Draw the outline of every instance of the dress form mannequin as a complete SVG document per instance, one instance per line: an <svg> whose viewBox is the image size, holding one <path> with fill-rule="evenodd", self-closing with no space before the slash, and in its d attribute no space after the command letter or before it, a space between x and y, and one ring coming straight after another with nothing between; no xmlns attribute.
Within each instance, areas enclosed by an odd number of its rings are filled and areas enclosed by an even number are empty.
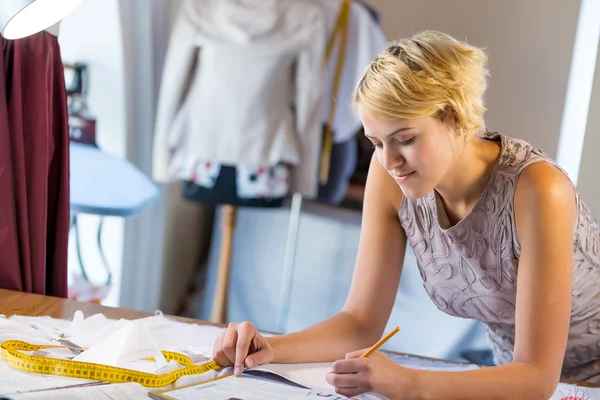
<svg viewBox="0 0 600 400"><path fill-rule="evenodd" d="M223 205L224 225L219 278L212 321L224 322L224 299L218 300L220 288L227 287L229 256L237 207L244 206L270 208L282 206L289 190L314 199L317 195L319 154L322 138L321 119L322 82L324 77L321 59L325 42L325 25L321 8L316 3L291 0L266 1L260 0L237 1L185 0L182 5L172 31L164 65L155 128L153 159L153 179L158 182L183 181L183 198L207 204ZM257 180L252 178L258 169Z"/></svg>

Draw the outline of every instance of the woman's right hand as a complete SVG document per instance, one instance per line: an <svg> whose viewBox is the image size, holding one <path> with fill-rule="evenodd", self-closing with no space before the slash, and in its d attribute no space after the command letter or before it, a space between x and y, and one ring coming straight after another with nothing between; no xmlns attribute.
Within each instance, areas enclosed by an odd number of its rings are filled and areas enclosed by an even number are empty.
<svg viewBox="0 0 600 400"><path fill-rule="evenodd" d="M270 344L256 329L250 322L243 322L239 324L235 323L230 323L227 329L222 332L217 339L213 351L213 360L223 367L234 366L234 373L237 377L242 373L245 367L250 368L269 363L274 359L274 352Z"/></svg>

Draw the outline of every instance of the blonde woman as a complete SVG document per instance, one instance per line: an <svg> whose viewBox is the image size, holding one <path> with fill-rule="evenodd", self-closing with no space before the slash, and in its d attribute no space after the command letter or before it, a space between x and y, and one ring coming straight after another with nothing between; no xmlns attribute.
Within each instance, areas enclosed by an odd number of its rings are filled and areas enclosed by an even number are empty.
<svg viewBox="0 0 600 400"><path fill-rule="evenodd" d="M364 126L365 134L376 147L367 182L361 237L353 282L346 304L339 314L303 331L266 339L249 323L231 324L215 343L214 356L219 364L235 366L237 374L243 368L271 362L286 363L336 361L327 379L339 393L348 396L371 391L396 399L550 399L561 377L600 382L600 244L599 225L564 172L542 152L522 140L486 131L483 117L488 61L484 51L439 32L427 31L389 45L371 64L356 88L353 100ZM425 287L433 302L443 311L456 316L481 320L487 325L496 366L463 372L438 372L406 369L379 353L365 360L357 357L382 336L397 293L407 243L414 249Z"/></svg>

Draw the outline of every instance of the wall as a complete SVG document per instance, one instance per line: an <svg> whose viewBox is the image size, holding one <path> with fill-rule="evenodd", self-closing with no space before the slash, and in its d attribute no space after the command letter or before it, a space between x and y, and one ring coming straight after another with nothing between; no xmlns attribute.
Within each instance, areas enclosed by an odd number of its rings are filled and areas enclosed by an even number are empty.
<svg viewBox="0 0 600 400"><path fill-rule="evenodd" d="M87 0L62 22L59 40L63 61L68 62L82 61L88 64L90 73L89 104L90 111L97 119L97 136L99 146L105 151L121 157L125 156L125 145L126 141L124 96L125 92L121 30L118 4L117 0ZM111 305L118 305L123 246L123 220L119 218L105 218L102 241L107 259L113 274L113 287L105 303ZM99 220L97 216L81 215L80 219L81 245L85 267L94 283L102 283L105 278L96 243L96 232ZM69 267L70 273L78 271L79 265L76 257L74 236L72 231L69 246Z"/></svg>
<svg viewBox="0 0 600 400"><path fill-rule="evenodd" d="M486 101L488 109L486 116L489 129L500 131L508 135L522 138L541 148L554 158L556 153L580 2L575 0L485 0L481 1L461 0L431 0L409 1L369 0L380 12L384 29L389 39L405 37L424 29L435 29L444 31L474 45L486 46L490 57L489 66L491 70L490 85Z"/></svg>
<svg viewBox="0 0 600 400"><path fill-rule="evenodd" d="M600 216L600 195L599 174L600 164L598 154L600 150L600 111L600 77L600 56L596 62L596 67L591 97L581 163L580 167L578 187L585 201L598 219Z"/></svg>
<svg viewBox="0 0 600 400"><path fill-rule="evenodd" d="M124 157L126 140L125 123L124 90L125 84L123 66L122 41L118 2L114 0L86 0L83 4L65 19L61 25L59 38L63 62L82 61L88 63L90 72L90 86L89 101L90 111L98 118L98 144L103 150Z"/></svg>

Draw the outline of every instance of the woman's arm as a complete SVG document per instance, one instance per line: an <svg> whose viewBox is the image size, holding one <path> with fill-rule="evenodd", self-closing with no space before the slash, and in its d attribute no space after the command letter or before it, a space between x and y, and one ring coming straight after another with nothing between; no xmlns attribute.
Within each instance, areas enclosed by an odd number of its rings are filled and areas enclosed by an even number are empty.
<svg viewBox="0 0 600 400"><path fill-rule="evenodd" d="M430 399L541 399L546 400L551 397L559 381L569 331L572 291L573 243L573 228L576 216L576 205L573 187L565 175L550 164L540 162L527 167L520 178L515 192L514 205L517 233L521 249L517 283L516 320L516 333L513 363L502 366L492 367L472 371L447 373L433 372L417 373L419 385L417 398Z"/></svg>
<svg viewBox="0 0 600 400"><path fill-rule="evenodd" d="M374 156L370 166L366 187L360 240L355 270L351 287L345 306L340 313L316 325L301 331L267 339L274 350L274 362L284 363L293 362L309 362L330 361L344 357L346 353L361 348L370 346L380 338L386 325L392 309L398 288L406 246L406 237L399 222L398 210L403 196L399 187Z"/></svg>

